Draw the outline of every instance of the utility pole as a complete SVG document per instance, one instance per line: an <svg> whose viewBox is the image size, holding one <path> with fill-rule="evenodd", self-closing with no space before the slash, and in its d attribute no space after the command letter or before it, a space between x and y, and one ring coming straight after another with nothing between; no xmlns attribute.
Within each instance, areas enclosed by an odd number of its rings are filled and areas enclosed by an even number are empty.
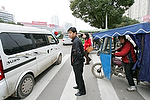
<svg viewBox="0 0 150 100"><path fill-rule="evenodd" d="M107 22L108 24L107 12L107 6L109 5L106 5L106 20L105 18L106 22L105 26L106 24L105 29L108 29L107 24L108 26ZM107 0L107 1L108 1L109 0Z"/></svg>
<svg viewBox="0 0 150 100"><path fill-rule="evenodd" d="M76 16L75 19L75 27L77 27L76 22Z"/></svg>
<svg viewBox="0 0 150 100"><path fill-rule="evenodd" d="M104 28L108 29L107 24L107 11L106 13L106 27Z"/></svg>

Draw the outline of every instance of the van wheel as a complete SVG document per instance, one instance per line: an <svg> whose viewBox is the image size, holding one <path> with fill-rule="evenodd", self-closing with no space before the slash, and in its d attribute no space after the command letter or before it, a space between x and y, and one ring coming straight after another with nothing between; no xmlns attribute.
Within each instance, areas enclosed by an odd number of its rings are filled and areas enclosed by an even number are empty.
<svg viewBox="0 0 150 100"><path fill-rule="evenodd" d="M62 59L62 54L60 54L56 62L56 65L59 65L61 63Z"/></svg>
<svg viewBox="0 0 150 100"><path fill-rule="evenodd" d="M17 90L18 98L24 98L28 96L32 91L34 86L34 79L32 75L28 74L24 76L20 82L18 87Z"/></svg>

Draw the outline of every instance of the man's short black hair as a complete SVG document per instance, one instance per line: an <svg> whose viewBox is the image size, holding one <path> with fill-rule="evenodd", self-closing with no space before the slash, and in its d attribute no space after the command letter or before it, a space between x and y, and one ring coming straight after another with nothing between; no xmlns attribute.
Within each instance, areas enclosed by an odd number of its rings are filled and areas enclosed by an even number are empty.
<svg viewBox="0 0 150 100"><path fill-rule="evenodd" d="M118 36L118 39L123 38L126 40L126 36L124 35L122 36Z"/></svg>
<svg viewBox="0 0 150 100"><path fill-rule="evenodd" d="M77 35L77 31L75 27L70 27L67 32L72 31L74 34L76 32Z"/></svg>

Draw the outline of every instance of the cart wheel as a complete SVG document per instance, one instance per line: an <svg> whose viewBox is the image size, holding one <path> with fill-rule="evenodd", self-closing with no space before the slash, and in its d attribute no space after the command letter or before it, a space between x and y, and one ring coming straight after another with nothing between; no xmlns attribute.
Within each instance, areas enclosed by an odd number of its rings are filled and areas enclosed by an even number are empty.
<svg viewBox="0 0 150 100"><path fill-rule="evenodd" d="M100 78L100 79L104 78L104 74L101 63L95 63L92 67L91 71L92 69L92 73L96 78Z"/></svg>

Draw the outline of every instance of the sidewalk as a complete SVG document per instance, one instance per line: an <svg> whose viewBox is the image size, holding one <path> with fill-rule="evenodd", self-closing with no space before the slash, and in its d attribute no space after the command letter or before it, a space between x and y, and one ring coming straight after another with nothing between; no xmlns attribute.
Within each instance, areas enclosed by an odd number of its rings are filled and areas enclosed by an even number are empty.
<svg viewBox="0 0 150 100"><path fill-rule="evenodd" d="M97 78L97 82L99 90L99 94L102 100L119 100L119 99L116 92L115 91L113 85L112 87L111 81L110 81L107 79L106 78L100 79ZM100 58L101 57L97 56L97 51L93 50L90 54L91 58L92 56L93 64L98 63L100 63Z"/></svg>
<svg viewBox="0 0 150 100"><path fill-rule="evenodd" d="M146 82L140 82L140 84L135 86L137 86L137 91L133 92L128 92L126 89L126 88L128 85L127 81L124 77L124 79L118 78L118 77L113 75L111 81L107 80L106 78L102 79L97 79L97 82L99 87L100 95L102 99L103 100L117 100L125 98L127 99L128 97L128 100L130 100L132 97L132 100L150 100L150 83ZM92 57L93 63L93 64L96 63L100 63L100 58L101 57L97 56L97 51L93 50L90 54L90 57ZM134 95L137 97L132 96ZM110 94L112 93L113 95ZM114 99L111 98L113 97ZM108 95L109 93L109 97ZM121 83L122 82L124 83ZM130 96L130 99L129 98Z"/></svg>

